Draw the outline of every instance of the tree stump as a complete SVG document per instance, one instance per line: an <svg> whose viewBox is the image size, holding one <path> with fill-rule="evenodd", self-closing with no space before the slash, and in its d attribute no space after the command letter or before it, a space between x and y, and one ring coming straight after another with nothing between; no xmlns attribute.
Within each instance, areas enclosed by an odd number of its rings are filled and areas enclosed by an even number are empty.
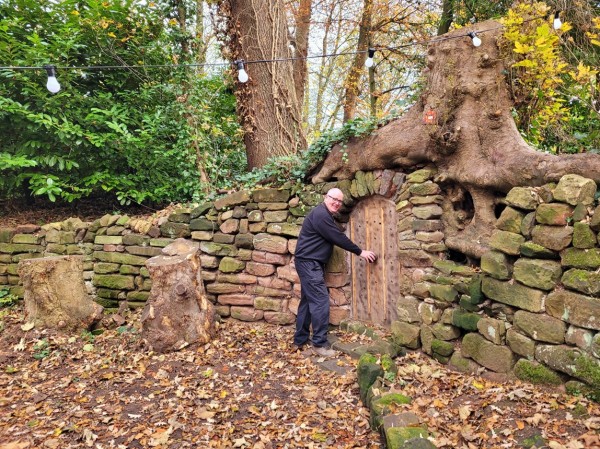
<svg viewBox="0 0 600 449"><path fill-rule="evenodd" d="M201 276L201 268L198 247L184 239L178 239L162 250L162 254L149 259L146 263L152 282L151 292L142 314L142 336L146 342L154 351L161 352L175 351L194 343L206 343L211 340L215 333L214 309L212 303L207 299Z"/></svg>
<svg viewBox="0 0 600 449"><path fill-rule="evenodd" d="M20 260L18 267L19 276L24 286L24 300L26 320L33 321L36 327L75 330L89 329L101 319L103 307L93 301L87 293L83 277L83 264L84 256L56 256L43 258Z"/></svg>

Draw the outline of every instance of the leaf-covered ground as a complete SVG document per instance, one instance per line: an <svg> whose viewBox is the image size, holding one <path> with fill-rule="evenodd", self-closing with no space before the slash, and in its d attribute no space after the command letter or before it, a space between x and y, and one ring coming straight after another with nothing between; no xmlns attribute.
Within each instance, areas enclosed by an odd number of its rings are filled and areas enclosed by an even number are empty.
<svg viewBox="0 0 600 449"><path fill-rule="evenodd" d="M218 337L209 344L166 355L153 354L145 350L139 335L139 314L131 314L128 324L95 336L91 334L67 335L56 332L31 329L18 308L0 312L0 449L29 448L264 448L382 448L380 437L368 427L368 411L359 402L354 360L343 354L330 363L338 372L321 369L323 360L290 350L293 328L227 320L220 324ZM393 388L413 398L412 404L397 410L416 413L434 434L436 447L474 448L549 447L553 449L599 448L600 407L584 399L519 383L499 383L480 377L459 374L416 352L397 359L400 376ZM338 333L338 337L345 340L360 339L355 335Z"/></svg>

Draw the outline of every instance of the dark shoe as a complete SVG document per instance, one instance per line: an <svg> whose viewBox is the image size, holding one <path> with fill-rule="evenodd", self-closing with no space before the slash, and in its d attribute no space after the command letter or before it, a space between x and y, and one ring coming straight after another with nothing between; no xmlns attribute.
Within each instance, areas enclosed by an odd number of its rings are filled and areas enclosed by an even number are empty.
<svg viewBox="0 0 600 449"><path fill-rule="evenodd" d="M337 353L337 352L332 349L325 347L318 347L312 346L312 351L317 355L324 357L332 357L338 354Z"/></svg>
<svg viewBox="0 0 600 449"><path fill-rule="evenodd" d="M306 342L299 345L298 345L295 343L294 342L291 346L292 352L304 351L302 350L306 349L306 347L308 342Z"/></svg>

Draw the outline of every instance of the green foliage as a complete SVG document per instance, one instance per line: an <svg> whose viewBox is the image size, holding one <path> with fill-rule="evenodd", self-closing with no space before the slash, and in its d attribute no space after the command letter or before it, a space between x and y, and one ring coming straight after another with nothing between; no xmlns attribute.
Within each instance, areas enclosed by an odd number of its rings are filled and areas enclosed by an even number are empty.
<svg viewBox="0 0 600 449"><path fill-rule="evenodd" d="M595 98L598 88L597 71L580 62L573 68L562 55L562 48L568 43L574 41L570 35L571 25L565 22L559 31L551 29L549 18L551 12L547 5L541 2L517 2L502 21L505 28L503 48L511 66L508 74L515 107L513 114L517 125L523 137L531 144L539 149L554 153L600 152L600 114L596 108ZM593 45L594 39L593 33L588 33L588 37ZM574 54L573 48L569 48L570 55Z"/></svg>
<svg viewBox="0 0 600 449"><path fill-rule="evenodd" d="M321 162L336 144L342 145L343 159L347 161L347 155L344 151L345 145L351 138L365 136L394 118L393 116L388 116L383 121L370 118L359 118L345 123L339 128L325 132L302 154L271 158L263 167L254 169L250 172L239 177L230 187L250 187L259 183L281 183L286 182L299 183L304 182L311 169Z"/></svg>
<svg viewBox="0 0 600 449"><path fill-rule="evenodd" d="M20 198L29 194L42 195L53 201L70 201L104 192L114 195L121 204L138 203L160 203L191 200L214 182L218 184L246 165L235 117L235 102L232 94L223 83L221 73L209 78L186 69L146 67L171 65L176 58L178 41L172 31L177 25L163 20L164 11L154 4L133 0L102 2L98 1L0 0L0 61L10 61L11 65L39 67L48 64L58 65L57 76L62 88L55 96L45 89L46 75L44 70L0 70L0 197ZM73 66L129 66L129 69L61 69Z"/></svg>
<svg viewBox="0 0 600 449"><path fill-rule="evenodd" d="M35 352L33 353L33 357L38 360L44 359L45 358L50 354L50 350L48 341L45 337L37 342L36 343L33 348Z"/></svg>
<svg viewBox="0 0 600 449"><path fill-rule="evenodd" d="M0 291L0 308L6 308L11 307L17 303L19 298L15 295L10 293L10 290L7 288L1 288Z"/></svg>

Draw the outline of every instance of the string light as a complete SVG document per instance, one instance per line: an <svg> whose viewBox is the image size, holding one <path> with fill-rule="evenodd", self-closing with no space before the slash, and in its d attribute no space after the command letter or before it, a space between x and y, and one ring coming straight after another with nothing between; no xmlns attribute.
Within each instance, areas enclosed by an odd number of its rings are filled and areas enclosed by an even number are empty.
<svg viewBox="0 0 600 449"><path fill-rule="evenodd" d="M223 62L219 63L177 64L149 65L92 66L72 66L58 67L54 65L34 66L0 66L0 70L34 70L45 69L48 75L47 87L50 92L55 93L59 92L61 87L56 77L56 72L57 68L68 70L104 70L115 69L119 70L126 69L142 68L146 69L153 68L207 67L212 66L226 66L232 64L228 62ZM316 58L326 58L353 55L363 52L364 51L345 52L317 55L311 55L303 57L293 57L246 61L242 59L236 60L233 63L236 67L238 71L238 79L240 83L245 83L250 79L245 69L245 64L256 63L267 63L306 60ZM436 37L427 41L416 41L411 43L393 47L380 47L383 49L390 51L398 50L417 45L427 45L431 43L437 43L448 40L459 39L465 36L470 37L474 46L478 47L483 43L476 32L472 31L464 35L460 35L441 37ZM379 49L371 47L368 50L368 57L365 62L365 66L369 68L374 65L374 54ZM554 16L553 27L558 30L562 25L559 15L561 11L557 11ZM491 28L478 31L480 34L498 29L503 28L503 24ZM528 22L542 18L543 17L535 17L523 21Z"/></svg>
<svg viewBox="0 0 600 449"><path fill-rule="evenodd" d="M365 66L369 68L371 68L374 64L374 59L373 59L376 49L374 48L369 48L368 53L368 57L365 62Z"/></svg>
<svg viewBox="0 0 600 449"><path fill-rule="evenodd" d="M238 78L239 82L244 83L246 83L249 79L249 77L247 73L244 68L244 61L242 58L241 60L237 60L234 62L237 66L238 72Z"/></svg>
<svg viewBox="0 0 600 449"><path fill-rule="evenodd" d="M468 35L472 40L472 42L475 47L479 47L482 43L481 39L477 36L476 32L472 31L474 32L469 32Z"/></svg>
<svg viewBox="0 0 600 449"><path fill-rule="evenodd" d="M560 29L562 26L562 22L559 16L560 15L560 11L556 11L553 22L553 28L556 30Z"/></svg>
<svg viewBox="0 0 600 449"><path fill-rule="evenodd" d="M54 94L60 91L61 87L56 77L56 66L52 65L45 65L44 67L46 70L48 77L46 86L49 91Z"/></svg>

